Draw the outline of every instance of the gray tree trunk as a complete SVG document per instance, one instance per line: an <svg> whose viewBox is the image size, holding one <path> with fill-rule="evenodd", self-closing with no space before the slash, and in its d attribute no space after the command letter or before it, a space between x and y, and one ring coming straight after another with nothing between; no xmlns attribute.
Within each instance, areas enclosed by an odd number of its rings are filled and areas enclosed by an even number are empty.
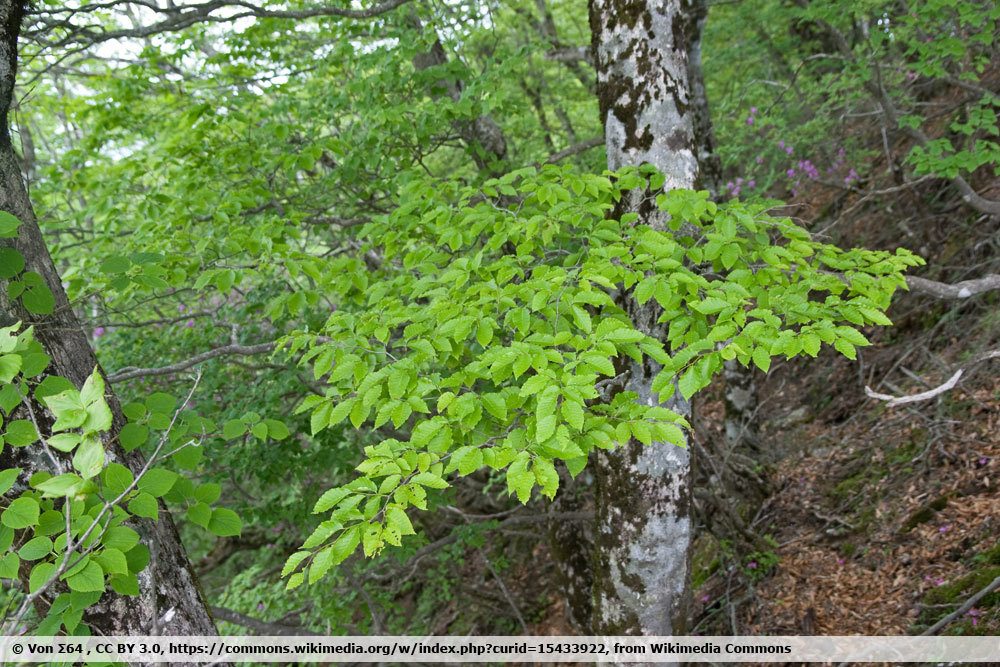
<svg viewBox="0 0 1000 667"><path fill-rule="evenodd" d="M682 634L685 630L689 592L690 548L692 537L689 451L661 441L646 447L635 441L597 459L597 523L593 630L599 634ZM609 169L651 163L666 175L665 189L696 187L700 181L689 71L689 46L698 26L687 5L677 0L590 0L590 22L598 80L597 89L604 126ZM632 365L626 389L637 393L643 403L656 404L650 385L659 369L652 362ZM664 338L654 300L641 307L633 301L625 304L638 328L659 339ZM662 227L665 218L650 204L640 204L638 197L622 202L616 215L631 211L638 213L643 223ZM665 405L684 415L690 415L690 405L677 395Z"/></svg>
<svg viewBox="0 0 1000 667"><path fill-rule="evenodd" d="M8 128L8 114L13 95L17 61L17 41L24 10L22 0L0 0L0 162L0 209L15 215L22 223L18 239L4 239L4 245L13 245L26 259L26 270L38 272L44 279L55 298L54 314L41 317L25 312L18 301L8 300L6 286L0 290L0 315L8 324L20 320L34 324L36 338L53 359L48 372L65 377L79 387L98 364L89 342L70 305L37 223L23 180ZM215 634L215 627L200 592L193 570L168 512L161 510L159 521L138 520L133 524L154 556L148 568L139 575L140 593L139 597L121 597L108 589L99 603L88 611L85 619L97 633L108 635L146 634L205 635ZM141 470L144 461L137 451L126 455L113 441L125 421L117 400L109 389L108 401L114 416L111 439L105 443L110 458L125 463L135 474ZM34 447L14 449L9 447L4 450L0 467L21 466L29 475L50 465L47 460L29 456ZM38 415L47 414L43 405L32 406Z"/></svg>

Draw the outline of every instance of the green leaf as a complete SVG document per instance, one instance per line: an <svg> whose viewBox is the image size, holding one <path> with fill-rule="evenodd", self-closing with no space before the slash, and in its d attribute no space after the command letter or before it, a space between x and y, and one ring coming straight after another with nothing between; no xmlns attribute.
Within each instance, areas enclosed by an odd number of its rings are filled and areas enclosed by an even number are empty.
<svg viewBox="0 0 1000 667"><path fill-rule="evenodd" d="M223 438L226 440L233 440L242 436L246 433L247 429L246 425L241 419L233 419L226 422L223 427ZM313 433L317 432L315 429Z"/></svg>
<svg viewBox="0 0 1000 667"><path fill-rule="evenodd" d="M47 444L54 449L64 452L70 452L82 441L82 436L77 433L68 432L54 435L47 439Z"/></svg>
<svg viewBox="0 0 1000 667"><path fill-rule="evenodd" d="M198 502L187 509L186 514L187 518L195 524L207 529L212 516L212 510L210 506L203 502Z"/></svg>
<svg viewBox="0 0 1000 667"><path fill-rule="evenodd" d="M578 431L582 431L584 424L584 409L582 404L571 400L565 400L561 406L561 413L568 424Z"/></svg>
<svg viewBox="0 0 1000 667"><path fill-rule="evenodd" d="M857 357L855 347L852 343L842 338L838 338L834 343L835 349L848 358L855 361Z"/></svg>
<svg viewBox="0 0 1000 667"><path fill-rule="evenodd" d="M17 217L6 211L0 211L0 238L18 238L18 229L21 223Z"/></svg>
<svg viewBox="0 0 1000 667"><path fill-rule="evenodd" d="M119 441L123 449L127 452L129 452L144 444L147 440L149 435L149 431L148 427L142 424L128 423L122 429L119 434Z"/></svg>
<svg viewBox="0 0 1000 667"><path fill-rule="evenodd" d="M386 525L394 529L401 535L411 535L416 533L404 509L398 505L390 504L386 510Z"/></svg>
<svg viewBox="0 0 1000 667"><path fill-rule="evenodd" d="M95 476L103 469L105 461L105 453L102 444L95 436L85 437L81 445L77 448L73 458L73 466L81 475L85 479L89 479Z"/></svg>
<svg viewBox="0 0 1000 667"><path fill-rule="evenodd" d="M207 530L220 537L240 536L242 529L242 522L238 515L233 511L225 508L214 508Z"/></svg>
<svg viewBox="0 0 1000 667"><path fill-rule="evenodd" d="M18 577L20 560L17 554L13 553L6 553L0 560L0 579L17 579Z"/></svg>
<svg viewBox="0 0 1000 667"><path fill-rule="evenodd" d="M22 471L22 468L10 468L0 471L0 494L6 494L13 486Z"/></svg>
<svg viewBox="0 0 1000 667"><path fill-rule="evenodd" d="M83 568L65 579L71 591L82 592L101 592L105 589L104 573L100 565L95 560L90 560Z"/></svg>
<svg viewBox="0 0 1000 667"><path fill-rule="evenodd" d="M494 393L484 394L481 397L484 408L493 416L502 422L505 422L507 418L507 405L502 395Z"/></svg>
<svg viewBox="0 0 1000 667"><path fill-rule="evenodd" d="M36 489L42 492L44 498L51 498L75 495L84 485L84 480L78 475L71 473L66 473L50 478L39 484L35 485Z"/></svg>
<svg viewBox="0 0 1000 667"><path fill-rule="evenodd" d="M140 478L137 485L140 490L158 498L168 493L178 479L177 473L163 468L152 468L148 470Z"/></svg>
<svg viewBox="0 0 1000 667"><path fill-rule="evenodd" d="M769 352L764 347L758 346L753 350L752 357L753 363L765 373L770 369L771 359Z"/></svg>
<svg viewBox="0 0 1000 667"><path fill-rule="evenodd" d="M129 501L127 505L128 511L133 514L142 517L154 520L158 519L159 506L155 497L148 493L141 492Z"/></svg>
<svg viewBox="0 0 1000 667"><path fill-rule="evenodd" d="M105 469L102 475L104 482L106 492L112 496L116 496L122 493L133 482L134 477L131 471L126 467L120 464L112 462Z"/></svg>
<svg viewBox="0 0 1000 667"><path fill-rule="evenodd" d="M53 550L53 543L51 539L45 536L38 536L25 543L17 552L19 557L25 561L32 561L40 559L48 555Z"/></svg>
<svg viewBox="0 0 1000 667"><path fill-rule="evenodd" d="M51 563L42 562L34 566L31 571L29 577L29 593L34 593L43 587L50 579L56 570L56 566Z"/></svg>
<svg viewBox="0 0 1000 667"><path fill-rule="evenodd" d="M14 500L0 516L0 523L10 528L17 529L27 528L36 524L39 516L39 505L37 501L29 497L23 497Z"/></svg>
<svg viewBox="0 0 1000 667"><path fill-rule="evenodd" d="M128 564L125 555L119 550L112 548L105 548L93 556L96 561L100 564L104 572L108 574L121 574L123 575L128 573Z"/></svg>
<svg viewBox="0 0 1000 667"><path fill-rule="evenodd" d="M15 447L23 447L37 442L39 438L38 433L33 423L28 420L15 420L8 423L6 432L4 435L5 442Z"/></svg>
<svg viewBox="0 0 1000 667"><path fill-rule="evenodd" d="M330 568L339 564L352 554L360 543L362 526L358 525L344 531L333 544L317 554L309 570L309 582L314 583L323 577L328 572Z"/></svg>
<svg viewBox="0 0 1000 667"><path fill-rule="evenodd" d="M129 527L120 525L109 528L101 539L102 544L106 547L118 549L124 553L128 552L139 543L140 539L138 533Z"/></svg>
<svg viewBox="0 0 1000 667"><path fill-rule="evenodd" d="M0 384L9 384L21 370L22 366L22 356L18 354L5 354L0 357Z"/></svg>
<svg viewBox="0 0 1000 667"><path fill-rule="evenodd" d="M198 486L194 491L193 496L195 500L208 504L211 504L217 501L221 495L221 486L218 484L209 482Z"/></svg>

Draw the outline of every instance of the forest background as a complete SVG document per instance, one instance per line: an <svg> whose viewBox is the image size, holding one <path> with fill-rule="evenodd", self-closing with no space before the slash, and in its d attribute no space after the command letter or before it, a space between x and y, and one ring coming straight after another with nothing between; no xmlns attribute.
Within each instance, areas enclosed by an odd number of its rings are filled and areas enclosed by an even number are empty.
<svg viewBox="0 0 1000 667"><path fill-rule="evenodd" d="M6 630L79 633L157 629L175 607L189 629L274 634L555 634L672 629L701 634L998 633L1000 592L965 601L1000 580L998 381L998 129L997 8L992 2L667 2L390 2L371 4L116 1L73 4L4 2L6 81L9 129L0 225L4 310L0 343L2 431L0 562ZM647 596L670 617L658 626L627 593L649 588L615 573L641 570L626 554L651 528L683 548L654 555L672 591ZM633 43L674 54L651 75L618 46L640 26ZM675 115L682 137L642 114ZM668 491L645 496L635 470ZM634 400L658 394L666 408Z"/></svg>

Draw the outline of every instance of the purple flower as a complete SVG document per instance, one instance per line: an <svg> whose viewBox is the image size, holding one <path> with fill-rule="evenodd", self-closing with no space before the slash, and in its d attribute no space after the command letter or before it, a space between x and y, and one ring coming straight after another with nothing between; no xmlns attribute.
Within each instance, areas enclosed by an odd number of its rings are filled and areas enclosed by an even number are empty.
<svg viewBox="0 0 1000 667"><path fill-rule="evenodd" d="M941 526L940 525L939 529L939 533L943 534L949 532L951 529L951 524L945 524Z"/></svg>
<svg viewBox="0 0 1000 667"><path fill-rule="evenodd" d="M789 155L791 155L793 152L793 147L791 146L786 146L785 148L785 152Z"/></svg>
<svg viewBox="0 0 1000 667"><path fill-rule="evenodd" d="M785 143L783 140L779 140L778 145L778 147L784 149L785 147Z"/></svg>
<svg viewBox="0 0 1000 667"><path fill-rule="evenodd" d="M257 605L257 610L262 612L263 611L265 610L265 605L261 602L260 601Z"/></svg>
<svg viewBox="0 0 1000 667"><path fill-rule="evenodd" d="M838 558L837 561L838 565L844 565L846 561L845 560L844 558Z"/></svg>
<svg viewBox="0 0 1000 667"><path fill-rule="evenodd" d="M759 164L763 164L764 160L765 159L761 156L758 156L756 159L756 163Z"/></svg>
<svg viewBox="0 0 1000 667"><path fill-rule="evenodd" d="M179 304L178 307L178 312L182 312L182 313L186 311L186 305L184 304Z"/></svg>
<svg viewBox="0 0 1000 667"><path fill-rule="evenodd" d="M988 464L990 460L989 458L985 456L981 456L978 460L978 462L980 466L984 466Z"/></svg>
<svg viewBox="0 0 1000 667"><path fill-rule="evenodd" d="M758 565L759 564L755 561L751 561L747 563L747 568L752 570L757 569Z"/></svg>
<svg viewBox="0 0 1000 667"><path fill-rule="evenodd" d="M730 182L727 182L726 187L727 190L733 190L734 188L734 184L732 181L728 181Z"/></svg>
<svg viewBox="0 0 1000 667"><path fill-rule="evenodd" d="M706 603L711 599L709 594L705 593L700 598L701 603Z"/></svg>
<svg viewBox="0 0 1000 667"><path fill-rule="evenodd" d="M194 319L190 319L186 321L185 326L187 328L193 328L195 325Z"/></svg>
<svg viewBox="0 0 1000 667"><path fill-rule="evenodd" d="M794 177L796 173L795 169L794 168L790 168L786 171L786 175L790 178Z"/></svg>
<svg viewBox="0 0 1000 667"><path fill-rule="evenodd" d="M107 332L103 326L97 326L93 331L93 336L95 339L103 336Z"/></svg>
<svg viewBox="0 0 1000 667"><path fill-rule="evenodd" d="M746 118L746 124L751 127L754 123L754 116L750 116Z"/></svg>
<svg viewBox="0 0 1000 667"><path fill-rule="evenodd" d="M748 187L752 189L756 187L756 183L755 180L751 179L747 184L747 188Z"/></svg>
<svg viewBox="0 0 1000 667"><path fill-rule="evenodd" d="M757 107L751 107L750 110L750 114L753 115L754 115L758 112Z"/></svg>
<svg viewBox="0 0 1000 667"><path fill-rule="evenodd" d="M979 618L982 614L982 612L976 608L972 608L966 612L966 615L970 617L973 627L977 626Z"/></svg>

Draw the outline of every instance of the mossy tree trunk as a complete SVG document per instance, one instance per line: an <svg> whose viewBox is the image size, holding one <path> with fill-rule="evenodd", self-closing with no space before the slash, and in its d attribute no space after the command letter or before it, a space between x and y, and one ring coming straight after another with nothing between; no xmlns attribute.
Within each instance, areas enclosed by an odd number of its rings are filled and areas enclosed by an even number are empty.
<svg viewBox="0 0 1000 667"><path fill-rule="evenodd" d="M685 628L689 593L690 548L692 537L689 451L662 441L646 446L634 441L599 459L597 466L597 517L593 631L599 634L682 634ZM604 128L609 169L651 163L666 176L665 189L699 187L700 177L688 53L699 28L693 4L679 1L591 0L589 15L598 80L597 89ZM642 402L652 405L658 402L650 388L658 369L652 362L632 365L625 389L636 393ZM623 200L615 214L638 213L640 222L662 228L666 221L649 197L636 196ZM664 338L663 325L656 322L659 312L654 300L642 306L630 301L624 304L638 327L653 337ZM689 417L690 405L677 394L665 406Z"/></svg>
<svg viewBox="0 0 1000 667"><path fill-rule="evenodd" d="M21 0L0 0L0 169L0 209L16 216L21 222L18 238L9 240L25 259L25 270L39 273L55 298L54 310L50 315L40 316L26 312L19 301L8 299L6 285L0 286L0 314L7 325L20 321L34 325L35 336L52 360L48 372L64 377L80 387L98 364L88 339L71 307L36 220L12 143L8 125L17 67L17 43L25 6ZM216 632L211 616L203 600L192 568L169 513L161 509L159 521L135 520L133 525L154 557L148 567L139 575L140 593L138 597L122 597L108 589L99 603L88 610L84 618L95 632L108 636L133 634L210 635ZM115 444L117 432L125 422L118 402L110 391L107 399L113 413L112 437L105 444L110 459L124 463L136 474L143 468L143 459L137 451L126 454ZM53 472L48 458L32 455L37 447L8 448L3 453L2 469L17 465L29 476L37 471ZM44 417L47 409L36 401L32 410Z"/></svg>

